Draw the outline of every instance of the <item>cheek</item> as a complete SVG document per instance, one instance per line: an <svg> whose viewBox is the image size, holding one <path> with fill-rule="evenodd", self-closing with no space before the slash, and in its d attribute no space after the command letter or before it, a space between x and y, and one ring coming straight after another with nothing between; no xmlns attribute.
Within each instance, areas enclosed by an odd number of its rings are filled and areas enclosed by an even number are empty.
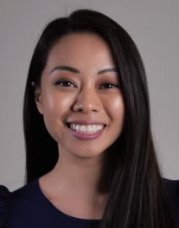
<svg viewBox="0 0 179 228"><path fill-rule="evenodd" d="M69 96L71 95L65 93L53 92L55 93L50 92L52 93L46 93L46 95L43 103L44 105L44 119L45 125L48 131L52 136L53 138L58 139L57 133L57 131L59 135L59 129L63 129L63 126L64 122L68 117L69 113L71 109L72 104L74 100L74 95ZM64 133L60 131L62 134Z"/></svg>
<svg viewBox="0 0 179 228"><path fill-rule="evenodd" d="M72 97L68 96L67 96L64 94L59 94L53 93L55 94L47 95L46 96L44 100L44 113L50 116L54 116L53 117L57 115L60 116L64 113L68 111L72 103Z"/></svg>
<svg viewBox="0 0 179 228"><path fill-rule="evenodd" d="M107 106L108 112L110 116L113 121L115 120L115 121L120 123L123 122L124 114L124 102L122 96L116 96L118 97L114 97L109 100Z"/></svg>
<svg viewBox="0 0 179 228"><path fill-rule="evenodd" d="M112 122L113 130L116 136L116 140L119 137L123 129L124 123L124 117L125 111L124 102L122 98L122 97L114 99L113 100L110 105L111 105L110 108L112 110L111 112L112 118Z"/></svg>
<svg viewBox="0 0 179 228"><path fill-rule="evenodd" d="M63 135L63 126L65 119L66 119L70 109L71 103L71 99L70 101L69 97L61 95L61 97L58 93L58 96L55 95L51 96L53 95L46 96L43 103L44 107L44 114L43 116L45 125L47 130L52 137L55 141L58 141L59 137L59 134Z"/></svg>

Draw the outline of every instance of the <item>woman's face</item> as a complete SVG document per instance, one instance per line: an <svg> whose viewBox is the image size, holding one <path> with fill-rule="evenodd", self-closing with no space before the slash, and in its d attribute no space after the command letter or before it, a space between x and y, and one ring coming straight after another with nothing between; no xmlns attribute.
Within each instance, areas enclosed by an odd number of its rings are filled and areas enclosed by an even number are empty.
<svg viewBox="0 0 179 228"><path fill-rule="evenodd" d="M114 143L121 133L123 125L124 113L124 103L121 91L119 87L120 83L118 77L118 73L116 69L108 46L101 38L94 34L86 33L76 33L65 36L53 46L48 56L47 63L42 74L41 87L36 89L36 102L38 110L43 116L46 127L51 136L57 141L60 154L68 153L75 156L87 158L100 155L110 146Z"/></svg>

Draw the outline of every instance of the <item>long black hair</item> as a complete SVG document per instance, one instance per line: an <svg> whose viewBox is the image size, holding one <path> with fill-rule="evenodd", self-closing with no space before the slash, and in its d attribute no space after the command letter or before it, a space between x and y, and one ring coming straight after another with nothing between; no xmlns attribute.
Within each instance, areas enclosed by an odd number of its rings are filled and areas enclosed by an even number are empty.
<svg viewBox="0 0 179 228"><path fill-rule="evenodd" d="M126 31L122 27L109 17L99 12L84 9L75 11L68 16L56 19L49 23L45 28L35 48L30 65L26 85L24 98L23 115L24 130L26 151L26 183L28 183L52 170L58 159L58 149L57 144L47 131L44 123L43 116L39 114L36 105L34 95L35 88L41 84L41 76L46 63L49 52L56 42L66 35L79 32L89 32L97 34L106 42L110 49L117 68L119 72L122 93L125 106L125 114L123 130L120 136L113 145L107 149L111 151L112 157L107 161L111 164L111 174L109 193L109 199L104 212L101 224L101 228L167 228L176 227L167 196L164 181L161 176L155 153L154 144L152 139L149 98L146 75L142 60L138 50L134 42ZM35 86L31 86L33 82Z"/></svg>

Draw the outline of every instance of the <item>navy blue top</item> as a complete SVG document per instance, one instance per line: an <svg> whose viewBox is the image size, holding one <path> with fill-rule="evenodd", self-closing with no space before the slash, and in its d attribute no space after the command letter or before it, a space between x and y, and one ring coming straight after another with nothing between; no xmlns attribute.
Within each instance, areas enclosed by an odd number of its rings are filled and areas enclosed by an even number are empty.
<svg viewBox="0 0 179 228"><path fill-rule="evenodd" d="M94 220L88 219L83 219L70 216L64 213L55 207L45 196L41 190L39 184L38 179L35 180L20 188L16 190L11 192L4 186L0 185L0 228L10 227L13 228L35 228L40 227L47 228L51 227L56 228L94 228L98 226L101 220L99 219ZM165 179L169 193L172 205L177 216L179 222L179 180L175 181Z"/></svg>

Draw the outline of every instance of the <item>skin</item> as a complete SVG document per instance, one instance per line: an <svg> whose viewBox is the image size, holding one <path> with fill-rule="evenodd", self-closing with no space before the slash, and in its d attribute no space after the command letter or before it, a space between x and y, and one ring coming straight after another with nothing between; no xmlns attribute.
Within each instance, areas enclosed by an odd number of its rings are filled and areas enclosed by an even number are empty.
<svg viewBox="0 0 179 228"><path fill-rule="evenodd" d="M58 143L59 155L59 159L53 170L39 179L39 183L42 191L47 198L60 210L69 215L80 218L92 219L101 218L108 198L108 193L101 193L98 188L99 181L103 172L103 167L105 159L105 152L108 147L113 144L120 135L123 127L124 111L124 102L120 88L112 86L111 89L106 83L121 85L118 79L118 73L114 70L104 72L103 69L116 68L109 48L101 38L94 34L84 33L77 33L68 35L54 45L49 54L46 65L42 74L41 87L35 90L36 103L39 113L43 115L44 121L47 129L50 134ZM83 140L78 138L71 133L65 123L67 121L75 121L73 120L95 121L105 123L107 126L99 138L91 140ZM72 72L68 70L55 69L58 66L69 66L75 68L78 72ZM62 78L71 82L68 84L54 84Z"/></svg>

